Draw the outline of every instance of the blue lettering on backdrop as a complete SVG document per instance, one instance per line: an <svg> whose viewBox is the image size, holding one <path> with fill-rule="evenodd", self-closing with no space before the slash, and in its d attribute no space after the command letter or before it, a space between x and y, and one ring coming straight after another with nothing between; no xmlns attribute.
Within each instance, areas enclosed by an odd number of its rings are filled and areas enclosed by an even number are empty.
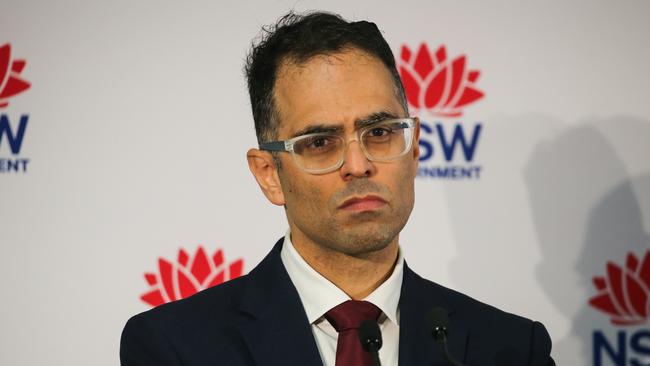
<svg viewBox="0 0 650 366"><path fill-rule="evenodd" d="M475 156L482 129L482 123L474 123L473 128L460 123L452 124L438 122L432 124L422 121L420 125L421 129L419 144L421 165L418 170L418 177L425 177L458 180L469 179L479 179L482 168L480 165L461 165L457 163L471 163ZM427 164L433 162L434 156L437 151L442 151L441 160L448 165L438 165L432 166ZM462 158L455 153L459 148L462 152ZM452 126L450 131L448 126Z"/></svg>
<svg viewBox="0 0 650 366"><path fill-rule="evenodd" d="M11 126L9 119L7 115L3 114L4 115L0 115L0 148L2 145L2 141L5 136L12 154L15 155L19 154L22 144L29 117L28 115L21 115L19 123L16 133L13 132Z"/></svg>
<svg viewBox="0 0 650 366"><path fill-rule="evenodd" d="M26 172L27 168L27 164L29 163L29 159L24 158L16 159L0 158L0 173L11 172Z"/></svg>
<svg viewBox="0 0 650 366"><path fill-rule="evenodd" d="M481 124L476 124L472 136L471 143L468 145L466 140L464 131L461 125L457 124L454 128L453 136L450 142L446 139L444 129L442 124L437 124L436 127L445 158L448 162L452 160L457 143L459 143L463 150L466 162L471 162L473 159L478 140L481 130Z"/></svg>
<svg viewBox="0 0 650 366"><path fill-rule="evenodd" d="M640 355L644 356L645 363L643 363L638 359L631 359L630 362L633 366L650 366L650 331L644 330L635 333L631 339L630 346L634 353Z"/></svg>
<svg viewBox="0 0 650 366"><path fill-rule="evenodd" d="M434 152L432 143L428 139L424 134L432 134L433 132L432 128L427 124L423 122L420 125L421 131L419 143L420 149L420 154L419 161L426 161L432 158Z"/></svg>
<svg viewBox="0 0 650 366"><path fill-rule="evenodd" d="M29 159L16 157L20 152L23 144L25 133L29 119L29 115L22 115L16 127L12 128L11 122L9 118L5 113L0 116L0 150L4 145L8 145L9 150L14 157L12 158L0 158L0 173L15 172L26 172Z"/></svg>
<svg viewBox="0 0 650 366"><path fill-rule="evenodd" d="M609 359L617 366L625 366L626 362L626 339L625 332L621 331L617 332L617 345L613 346L609 343L604 333L600 331L595 331L593 334L593 358L595 366L602 366L602 356L604 350L609 355Z"/></svg>
<svg viewBox="0 0 650 366"><path fill-rule="evenodd" d="M445 128L445 124L437 122L434 126L436 131L437 141L442 150L445 161L449 162L453 160L457 145L461 147L463 152L464 158L466 162L471 162L474 157L482 129L482 125L478 122L474 127L471 137L468 143L467 133L461 124L457 123L453 128L453 132L449 140ZM422 121L421 126L420 146L421 150L420 155L420 161L425 161L431 159L434 154L434 142L429 136L434 134L434 129L426 123Z"/></svg>
<svg viewBox="0 0 650 366"><path fill-rule="evenodd" d="M650 331L646 330L641 330L633 333L630 339L629 350L627 342L628 336L627 331L617 331L615 344L610 343L606 336L602 331L597 330L593 332L593 356L594 366L600 366L612 364L616 366L624 366L628 365L628 350L630 356L629 361L629 365L636 366L650 366ZM604 364L604 360L610 360Z"/></svg>
<svg viewBox="0 0 650 366"><path fill-rule="evenodd" d="M473 165L467 166L459 166L451 165L449 166L433 166L429 167L427 166L418 168L418 176L423 177L454 179L458 180L461 179L479 179L482 167Z"/></svg>

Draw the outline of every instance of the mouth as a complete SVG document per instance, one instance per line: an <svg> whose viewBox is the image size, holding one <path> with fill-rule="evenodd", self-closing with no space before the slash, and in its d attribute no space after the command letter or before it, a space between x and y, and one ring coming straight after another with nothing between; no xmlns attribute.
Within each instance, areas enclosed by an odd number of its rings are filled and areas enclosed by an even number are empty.
<svg viewBox="0 0 650 366"><path fill-rule="evenodd" d="M339 209L344 210L357 212L364 211L370 211L379 209L388 203L382 198L378 196L374 195L368 195L363 197L354 197L347 200L342 203L339 207Z"/></svg>

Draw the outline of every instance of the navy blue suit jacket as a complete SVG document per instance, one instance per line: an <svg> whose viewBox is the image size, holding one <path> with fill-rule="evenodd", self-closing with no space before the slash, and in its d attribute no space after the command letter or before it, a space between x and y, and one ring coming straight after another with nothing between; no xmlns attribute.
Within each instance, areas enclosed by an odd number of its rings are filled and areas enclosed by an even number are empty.
<svg viewBox="0 0 650 366"><path fill-rule="evenodd" d="M210 365L247 366L257 365L300 366L322 365L317 346L299 296L282 263L280 255L282 238L263 261L247 275L206 290L186 299L166 304L132 317L127 323L122 333L120 355L122 366L206 366ZM427 329L425 317L430 307L439 306L448 311L451 325L447 348L454 357L468 366L491 365L517 365L542 366L555 365L550 357L551 342L547 332L542 324L502 311L420 277L405 265L400 301L399 365L404 366L447 365L438 347Z"/></svg>

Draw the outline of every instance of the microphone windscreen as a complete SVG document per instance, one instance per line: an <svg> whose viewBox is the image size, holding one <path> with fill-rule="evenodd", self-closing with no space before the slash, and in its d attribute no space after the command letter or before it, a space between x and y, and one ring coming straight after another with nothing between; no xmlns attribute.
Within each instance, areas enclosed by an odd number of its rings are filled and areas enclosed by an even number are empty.
<svg viewBox="0 0 650 366"><path fill-rule="evenodd" d="M364 350L368 352L377 352L381 348L382 344L382 337L381 332L378 325L376 321L370 320L364 320L361 324L358 330L359 339Z"/></svg>
<svg viewBox="0 0 650 366"><path fill-rule="evenodd" d="M441 337L446 337L449 327L449 320L447 312L444 308L439 307L431 308L427 314L427 319L429 330L438 341Z"/></svg>

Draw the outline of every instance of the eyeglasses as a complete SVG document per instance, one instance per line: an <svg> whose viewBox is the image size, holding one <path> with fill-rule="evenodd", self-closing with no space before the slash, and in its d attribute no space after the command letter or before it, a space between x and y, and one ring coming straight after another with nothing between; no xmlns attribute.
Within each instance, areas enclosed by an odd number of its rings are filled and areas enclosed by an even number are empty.
<svg viewBox="0 0 650 366"><path fill-rule="evenodd" d="M313 133L300 136L288 140L260 143L259 148L263 150L291 152L296 164L308 173L315 174L324 174L339 169L343 164L349 142L357 141L368 160L384 162L394 160L406 154L412 148L414 131L418 118L402 118L400 119L388 119L377 122L357 130L355 138L347 142L341 134L329 132Z"/></svg>

